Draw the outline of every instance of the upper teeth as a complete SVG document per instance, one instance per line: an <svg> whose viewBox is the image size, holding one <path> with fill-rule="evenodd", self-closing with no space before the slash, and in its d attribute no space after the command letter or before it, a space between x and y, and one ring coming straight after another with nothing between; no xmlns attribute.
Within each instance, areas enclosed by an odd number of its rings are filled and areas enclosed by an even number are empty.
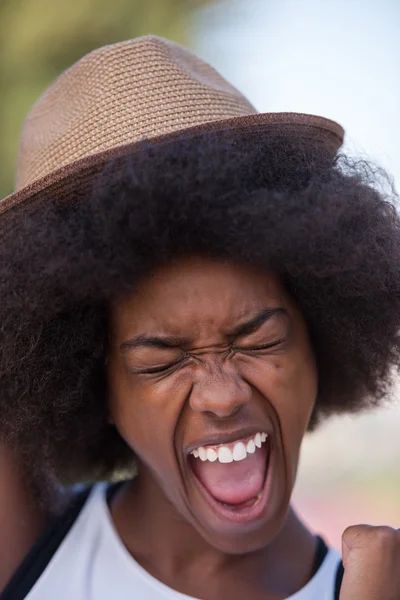
<svg viewBox="0 0 400 600"><path fill-rule="evenodd" d="M194 457L199 458L203 461L208 461L213 462L217 460L221 463L230 463L234 461L239 461L244 460L247 456L247 454L253 454L266 440L268 436L265 432L261 432L256 434L245 443L243 441L239 441L232 444L228 444L215 446L198 447L191 452Z"/></svg>

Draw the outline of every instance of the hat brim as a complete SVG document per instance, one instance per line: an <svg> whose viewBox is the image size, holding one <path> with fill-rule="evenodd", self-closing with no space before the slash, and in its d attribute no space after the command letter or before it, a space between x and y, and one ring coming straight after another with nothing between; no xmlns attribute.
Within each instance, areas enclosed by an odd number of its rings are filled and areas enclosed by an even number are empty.
<svg viewBox="0 0 400 600"><path fill-rule="evenodd" d="M324 147L327 153L334 158L343 142L344 136L344 129L335 122L321 117L299 113L258 113L254 114L210 122L183 130L175 131L161 136L123 145L84 157L58 169L9 195L0 202L0 216L15 207L52 199L65 200L79 199L90 189L93 181L110 160L133 155L143 149L143 145L159 145L189 138L194 139L208 132L227 134L233 139L259 139L271 134L276 135L280 133L304 140L308 143Z"/></svg>

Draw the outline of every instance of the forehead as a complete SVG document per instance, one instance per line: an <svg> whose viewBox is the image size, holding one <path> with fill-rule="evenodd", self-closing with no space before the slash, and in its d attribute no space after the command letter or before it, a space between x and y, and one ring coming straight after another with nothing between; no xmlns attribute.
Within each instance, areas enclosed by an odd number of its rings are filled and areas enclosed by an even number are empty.
<svg viewBox="0 0 400 600"><path fill-rule="evenodd" d="M228 329L265 308L288 307L288 300L281 283L274 275L260 269L199 258L193 258L174 262L157 270L142 281L132 294L116 301L112 308L112 325L115 333L139 334L143 332L164 333L175 335L182 335L186 333L197 335L216 329L221 332Z"/></svg>

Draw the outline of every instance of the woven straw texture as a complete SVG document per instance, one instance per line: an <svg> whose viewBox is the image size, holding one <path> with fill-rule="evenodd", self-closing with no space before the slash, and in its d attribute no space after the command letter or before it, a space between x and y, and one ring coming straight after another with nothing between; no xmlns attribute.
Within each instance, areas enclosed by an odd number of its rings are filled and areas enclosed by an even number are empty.
<svg viewBox="0 0 400 600"><path fill-rule="evenodd" d="M249 102L211 67L177 44L152 36L141 38L111 46L104 47L89 54L68 70L50 87L32 109L28 117L22 134L20 158L17 176L17 187L22 187L58 168L80 158L131 142L160 136L207 122L235 117L256 112Z"/></svg>
<svg viewBox="0 0 400 600"><path fill-rule="evenodd" d="M229 131L236 136L264 136L267 130L284 129L291 134L323 144L334 156L343 141L343 129L337 124L321 117L291 113L258 114L246 98L210 66L179 45L155 36L146 36L99 49L87 55L60 76L36 102L26 120L21 137L17 173L17 191L0 202L0 214L18 203L31 202L39 195L65 197L75 194L82 195L93 177L100 171L109 158L137 151L144 139L155 143L168 142L182 135L194 137L208 131Z"/></svg>

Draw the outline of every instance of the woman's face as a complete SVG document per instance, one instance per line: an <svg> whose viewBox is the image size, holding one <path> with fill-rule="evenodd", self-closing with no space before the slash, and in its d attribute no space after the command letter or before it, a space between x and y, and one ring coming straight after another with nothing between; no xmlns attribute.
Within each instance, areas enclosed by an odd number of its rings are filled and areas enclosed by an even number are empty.
<svg viewBox="0 0 400 600"><path fill-rule="evenodd" d="M133 294L116 302L111 311L111 338L109 362L110 412L118 431L137 456L141 466L151 477L179 514L213 546L228 553L248 552L266 546L280 529L288 508L297 468L300 446L316 400L317 376L313 354L303 318L277 278L260 270L210 260L193 258L176 262L161 268L143 281Z"/></svg>

